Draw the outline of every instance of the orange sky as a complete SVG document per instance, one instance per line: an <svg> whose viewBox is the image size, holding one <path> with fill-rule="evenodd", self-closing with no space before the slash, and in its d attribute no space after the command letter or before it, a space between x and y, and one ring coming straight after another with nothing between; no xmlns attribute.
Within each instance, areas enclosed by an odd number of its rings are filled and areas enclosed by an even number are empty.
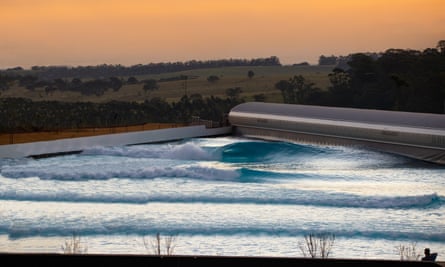
<svg viewBox="0 0 445 267"><path fill-rule="evenodd" d="M230 58L250 58L278 56L283 64L290 64L305 61L315 65L320 55L346 55L353 52L380 52L390 48L414 49L421 50L435 46L439 40L445 39L445 0L225 0L82 0L0 0L0 16L2 23L0 30L0 68L20 66L27 68L36 65L84 65L115 64L130 65L154 62L165 62Z"/></svg>

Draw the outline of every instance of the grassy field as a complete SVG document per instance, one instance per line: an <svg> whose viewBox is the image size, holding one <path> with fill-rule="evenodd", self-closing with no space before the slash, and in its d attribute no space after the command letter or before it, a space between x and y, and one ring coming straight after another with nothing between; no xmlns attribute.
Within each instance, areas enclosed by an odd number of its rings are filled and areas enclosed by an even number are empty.
<svg viewBox="0 0 445 267"><path fill-rule="evenodd" d="M227 67L204 69L200 69L178 72L153 75L134 76L140 81L148 79L153 79L157 80L174 78L183 75L190 77L187 81L181 80L162 82L158 82L159 89L146 93L143 89L143 84L125 85L118 91L107 90L103 96L86 96L79 93L67 91L63 92L57 91L50 95L45 94L45 88L37 88L33 91L14 85L11 89L1 92L0 97L22 97L35 101L95 102L99 103L108 102L113 100L135 102L141 102L156 97L163 99L169 102L177 102L185 94L190 95L199 94L205 97L212 96L226 98L226 89L239 87L242 91L240 97L247 101L253 101L255 95L264 94L266 102L282 102L282 97L280 91L274 87L278 81L291 79L294 75L303 75L308 82L313 82L319 89L326 89L329 85L328 75L332 70L333 66L269 66L257 67ZM7 144L52 140L57 139L89 136L103 134L164 128L169 127L178 127L177 125L167 124L151 124L131 127L104 128L71 130L52 132L41 132L22 134L16 134L0 133L0 145ZM211 74L220 78L217 82L211 83L207 79ZM254 76L250 79L247 74L250 70L254 72ZM119 77L125 80L129 77Z"/></svg>
<svg viewBox="0 0 445 267"><path fill-rule="evenodd" d="M226 67L206 69L200 69L178 72L153 75L134 76L140 81L146 79L166 79L186 75L191 78L186 82L182 80L163 82L158 82L159 89L151 92L145 93L143 89L143 84L125 85L118 91L108 90L103 96L86 96L73 92L63 92L57 91L51 95L46 94L44 88L38 88L32 91L16 86L2 93L0 97L23 97L31 99L35 101L56 101L79 102L106 102L114 100L136 102L141 102L154 97L159 97L169 102L176 102L185 94L189 95L200 94L204 97L211 96L226 98L226 89L239 87L242 91L241 97L248 101L253 100L255 95L264 94L267 102L281 102L282 98L279 90L275 89L275 84L281 80L287 80L295 75L303 75L307 81L313 82L317 88L326 89L329 85L328 75L332 70L333 66L257 66L255 67ZM211 74L220 78L217 82L212 83L206 80ZM250 69L255 73L252 79L248 78L247 74ZM122 77L121 78L126 79L129 77Z"/></svg>

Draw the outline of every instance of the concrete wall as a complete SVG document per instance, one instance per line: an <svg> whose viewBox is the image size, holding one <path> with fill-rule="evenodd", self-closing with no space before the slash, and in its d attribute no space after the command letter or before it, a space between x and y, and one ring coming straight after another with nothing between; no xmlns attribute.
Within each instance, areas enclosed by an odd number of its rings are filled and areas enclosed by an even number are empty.
<svg viewBox="0 0 445 267"><path fill-rule="evenodd" d="M226 135L230 135L232 131L232 127L207 128L203 125L194 126L144 131L103 135L89 137L85 137L28 143L5 145L0 145L0 158L18 158L23 157L77 152L89 148L96 146L117 146L139 144L148 143L165 142L189 138L200 137Z"/></svg>

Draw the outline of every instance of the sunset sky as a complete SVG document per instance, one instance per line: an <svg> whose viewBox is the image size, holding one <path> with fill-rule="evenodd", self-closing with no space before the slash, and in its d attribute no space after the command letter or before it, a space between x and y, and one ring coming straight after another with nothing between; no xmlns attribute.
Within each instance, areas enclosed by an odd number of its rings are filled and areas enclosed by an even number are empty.
<svg viewBox="0 0 445 267"><path fill-rule="evenodd" d="M109 64L133 65L154 62L166 62L231 58L252 58L278 56L283 64L291 64L306 61L315 65L320 55L345 55L356 52L382 52L389 48L415 49L419 50L435 47L438 41L445 39L445 0L439 0L161 0L0 0L0 15L2 22L0 29L0 68L21 66L27 68L36 65L67 65L71 66Z"/></svg>

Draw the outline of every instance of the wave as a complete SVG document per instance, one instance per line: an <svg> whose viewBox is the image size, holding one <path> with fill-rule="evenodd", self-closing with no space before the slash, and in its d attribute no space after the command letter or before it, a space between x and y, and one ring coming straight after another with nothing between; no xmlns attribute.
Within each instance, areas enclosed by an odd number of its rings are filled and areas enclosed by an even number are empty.
<svg viewBox="0 0 445 267"><path fill-rule="evenodd" d="M299 168L312 169L357 169L380 168L415 167L412 163L413 160L401 156L369 150L365 150L358 147L334 146L317 144L297 143L282 141L247 141L233 143L225 146L220 149L221 161L231 163L254 163L256 162L269 163L291 164Z"/></svg>
<svg viewBox="0 0 445 267"><path fill-rule="evenodd" d="M188 140L183 143L173 143L157 145L140 145L120 147L94 147L83 151L80 155L100 155L139 158L156 158L186 160L217 161L236 163L239 162L262 162L290 156L304 156L325 154L329 152L329 149L325 147L276 141L277 142L263 141L244 141L236 142L217 147L209 147L203 146L196 140Z"/></svg>
<svg viewBox="0 0 445 267"><path fill-rule="evenodd" d="M160 177L165 178L176 178L178 177L204 180L235 181L240 177L239 171L235 169L221 169L213 167L194 165L158 166L138 166L123 168L120 169L115 167L115 162L110 164L94 165L89 168L82 167L78 168L69 168L57 166L53 168L41 167L42 168L32 167L18 167L4 168L1 173L3 177L12 178L22 178L37 177L43 180L77 181L96 180L105 180L117 178L132 179L151 179Z"/></svg>
<svg viewBox="0 0 445 267"><path fill-rule="evenodd" d="M266 170L268 167L267 163L262 162L261 166L250 166L257 169L222 162L212 161L224 152L227 148L201 148L194 144L188 143L180 146L155 146L151 149L144 147L133 148L121 147L109 147L93 148L85 152L82 156L74 155L57 158L23 162L4 166L0 170L0 176L17 179L35 177L44 180L77 181L98 180L105 180L118 178L129 179L174 178L178 177L204 180L244 182L262 182L279 178L299 178L307 176L296 172L288 173ZM99 152L102 156L93 156L94 151Z"/></svg>
<svg viewBox="0 0 445 267"><path fill-rule="evenodd" d="M219 146L207 146L200 143L199 139L175 143L142 145L107 147L94 147L84 150L81 154L40 160L34 162L30 161L0 166L0 174L6 177L16 178L37 177L44 179L71 180L94 179L105 179L117 177L138 178L169 177L177 177L185 174L188 178L194 172L189 172L189 168L182 166L193 165L198 162L219 162L227 164L241 164L248 165L253 163L270 164L276 164L286 169L291 168L295 170L299 168L313 169L326 168L356 168L373 166L375 164L396 164L395 159L392 161L378 154L369 155L372 152L340 147L330 147L277 141L273 142L265 141L237 141ZM143 164L160 167L152 170L139 164ZM168 164L156 160L170 160L175 162ZM264 177L263 173L257 173L259 177ZM219 179L212 175L209 179ZM197 178L206 178L198 174ZM205 176L210 170L205 170ZM226 176L222 173L222 180ZM247 175L250 179L254 175ZM165 171L160 170L165 166ZM185 171L181 172L182 167Z"/></svg>
<svg viewBox="0 0 445 267"><path fill-rule="evenodd" d="M221 148L220 152L222 157L221 160L224 162L268 162L291 156L293 157L300 156L317 155L327 152L320 147L285 142L249 141L247 142L239 142L227 145Z"/></svg>
<svg viewBox="0 0 445 267"><path fill-rule="evenodd" d="M211 161L219 159L218 154L213 152L214 149L211 150L203 148L194 142L188 142L184 143L173 143L157 145L136 145L130 146L108 147L94 147L83 151L80 155L89 156L114 156L136 158L156 158L167 159L190 160L196 160Z"/></svg>
<svg viewBox="0 0 445 267"><path fill-rule="evenodd" d="M249 182L255 182L253 183L280 181L277 179L297 179L307 177L305 174L280 172L261 169L262 166L256 169L244 167L228 166L217 164L184 163L180 162L167 164L164 162L138 162L129 163L121 162L119 163L113 162L90 163L86 162L77 167L75 163L73 166L63 164L25 165L8 166L3 168L0 172L0 177L20 179L36 177L43 180L74 181L102 180L117 179L143 179L166 178L186 178L198 180L215 181L228 181L244 183Z"/></svg>
<svg viewBox="0 0 445 267"><path fill-rule="evenodd" d="M242 187L230 186L217 190L206 191L192 186L174 192L150 191L131 191L124 194L120 191L119 185L115 185L113 190L109 187L104 185L105 189L97 188L94 193L86 192L82 189L71 189L67 188L52 190L50 186L43 185L50 189L28 190L19 190L15 187L6 187L0 191L0 199L5 200L24 201L69 202L114 203L135 204L158 203L197 203L220 204L250 204L273 205L293 205L338 208L377 209L414 209L437 208L445 205L445 197L440 196L435 193L431 194L408 196L364 196L352 194L329 193L321 191L312 191L292 189L266 189L260 186Z"/></svg>
<svg viewBox="0 0 445 267"><path fill-rule="evenodd" d="M445 239L445 232L423 232L372 230L362 230L332 229L321 227L316 229L300 228L289 226L274 227L262 226L247 226L201 225L178 225L174 226L170 225L153 224L149 226L140 224L132 225L123 222L120 224L106 225L88 224L64 225L59 226L55 225L46 227L41 225L37 226L27 226L13 225L5 226L0 225L0 234L6 234L11 239L16 239L39 236L70 236L74 233L80 236L109 235L128 235L153 236L159 232L166 236L188 236L199 235L210 236L221 235L225 236L248 235L257 236L261 235L266 236L297 237L301 238L310 234L325 234L332 235L336 238L365 238L375 240L410 240L433 242L443 242Z"/></svg>

